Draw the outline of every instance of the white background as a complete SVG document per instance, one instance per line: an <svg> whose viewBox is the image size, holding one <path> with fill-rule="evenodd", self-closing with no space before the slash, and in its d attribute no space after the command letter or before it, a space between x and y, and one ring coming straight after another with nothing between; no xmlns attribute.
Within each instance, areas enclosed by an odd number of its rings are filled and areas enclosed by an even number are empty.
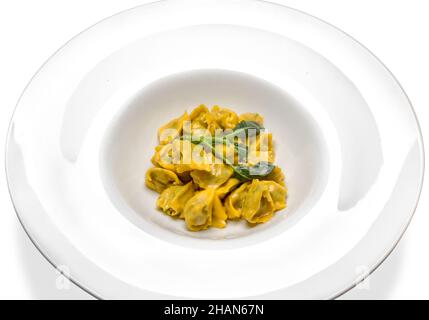
<svg viewBox="0 0 429 320"><path fill-rule="evenodd" d="M429 72L429 2L425 0L285 0L274 1L306 12L333 24L349 34L366 46L385 63L402 85L413 104L421 125L425 142L429 141L429 84L427 76ZM123 10L152 1L132 0L37 0L1 0L0 6L0 150L3 154L9 120L20 94L32 76L51 54L72 37L97 21ZM72 285L68 286L58 279L58 274L33 246L18 222L9 197L3 169L0 172L0 299L91 299L89 295ZM377 271L370 277L368 286L351 290L342 298L355 299L429 299L428 287L429 283L429 196L426 182L416 214L406 234L396 249ZM0 165L4 169L4 157L0 156Z"/></svg>

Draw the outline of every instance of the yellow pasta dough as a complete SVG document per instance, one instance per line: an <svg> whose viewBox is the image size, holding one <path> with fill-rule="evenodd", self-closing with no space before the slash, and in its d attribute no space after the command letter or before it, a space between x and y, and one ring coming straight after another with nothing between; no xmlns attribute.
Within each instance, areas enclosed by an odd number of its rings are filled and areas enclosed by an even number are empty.
<svg viewBox="0 0 429 320"><path fill-rule="evenodd" d="M251 224L265 223L273 217L275 212L286 208L287 190L285 184L285 177L281 169L274 165L275 159L273 136L264 127L264 118L256 113L246 113L239 115L227 108L215 106L210 110L204 105L200 105L190 113L186 112L162 126L158 131L158 144L151 159L153 166L146 172L146 186L160 194L156 204L159 209L169 216L185 220L186 227L191 231L202 231L211 227L218 228L226 228L228 220L242 219Z"/></svg>
<svg viewBox="0 0 429 320"><path fill-rule="evenodd" d="M197 192L191 199L189 199L184 208L184 217L188 228L193 231L198 231L206 229L212 224L213 212L213 204L215 196L214 189L209 189Z"/></svg>
<svg viewBox="0 0 429 320"><path fill-rule="evenodd" d="M244 183L237 189L230 194L225 200L225 206L227 215L229 219L237 219L241 218L241 215L244 201L247 194L249 183Z"/></svg>
<svg viewBox="0 0 429 320"><path fill-rule="evenodd" d="M186 111L181 117L174 119L160 128L158 131L158 138L161 144L165 144L171 141L175 138L182 133L184 121L189 120L189 116Z"/></svg>
<svg viewBox="0 0 429 320"><path fill-rule="evenodd" d="M147 171L146 176L146 185L151 189L156 191L160 193L170 186L175 185L181 185L183 184L174 172L161 168L152 168Z"/></svg>
<svg viewBox="0 0 429 320"><path fill-rule="evenodd" d="M239 121L239 119L236 113L228 109L219 107L220 106L213 106L212 111L213 117L216 122L218 126L226 130L235 128Z"/></svg>
<svg viewBox="0 0 429 320"><path fill-rule="evenodd" d="M167 188L162 192L157 201L157 206L167 214L171 216L180 216L183 212L183 210L187 202L195 193L193 184L194 183L190 182L183 186L172 186Z"/></svg>
<svg viewBox="0 0 429 320"><path fill-rule="evenodd" d="M233 174L233 169L223 164L213 164L211 170L209 171L193 170L190 174L193 180L200 188L204 189L213 188L217 188L224 184Z"/></svg>

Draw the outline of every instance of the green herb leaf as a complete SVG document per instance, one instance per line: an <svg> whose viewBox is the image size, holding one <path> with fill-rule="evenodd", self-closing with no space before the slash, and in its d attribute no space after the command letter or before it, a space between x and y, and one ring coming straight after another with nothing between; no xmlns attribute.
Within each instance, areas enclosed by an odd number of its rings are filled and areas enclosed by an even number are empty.
<svg viewBox="0 0 429 320"><path fill-rule="evenodd" d="M237 124L238 125L234 128L233 132L244 130L254 129L258 132L259 132L265 128L260 125L260 124L254 121L241 121L241 122Z"/></svg>
<svg viewBox="0 0 429 320"><path fill-rule="evenodd" d="M189 141L194 144L198 145L199 144L203 141L203 137L202 136L198 137L190 135L184 135L180 137L180 140L185 140Z"/></svg>
<svg viewBox="0 0 429 320"><path fill-rule="evenodd" d="M246 181L249 180L255 179L262 178L268 175L272 172L275 167L276 166L271 163L267 162L260 162L253 166L232 166L235 174L238 179Z"/></svg>
<svg viewBox="0 0 429 320"><path fill-rule="evenodd" d="M232 130L234 131L224 136L228 139L235 137L237 137L244 134L247 135L249 134L249 130L252 130L255 134L259 134L263 129L264 131L264 127L254 121L242 121Z"/></svg>
<svg viewBox="0 0 429 320"><path fill-rule="evenodd" d="M235 165L229 162L222 154L218 154L215 149L216 143L225 143L226 145L233 144L234 147L239 157L239 161L246 160L248 152L248 147L239 142L234 140L235 137L239 137L241 135L249 135L249 130L254 130L253 133L258 134L265 128L253 121L241 121L234 129L234 131L220 138L218 137L211 137L213 138L204 137L182 136L181 139L188 140L197 145L203 145L206 149L211 151L216 157L220 159L234 170L234 175L239 179L243 181L248 181L253 179L262 178L270 174L275 167L272 163L264 162L260 162L253 166L241 165Z"/></svg>
<svg viewBox="0 0 429 320"><path fill-rule="evenodd" d="M234 146L236 153L237 151L238 159L238 163L241 163L247 160L248 154L248 148L247 146L237 142L234 142Z"/></svg>

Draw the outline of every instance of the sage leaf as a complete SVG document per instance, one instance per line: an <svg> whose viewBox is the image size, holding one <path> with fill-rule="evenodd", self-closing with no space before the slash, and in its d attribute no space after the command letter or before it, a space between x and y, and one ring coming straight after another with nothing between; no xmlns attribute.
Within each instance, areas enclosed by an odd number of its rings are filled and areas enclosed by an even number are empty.
<svg viewBox="0 0 429 320"><path fill-rule="evenodd" d="M255 179L262 178L268 175L272 172L275 167L275 165L271 163L267 162L260 162L253 166L233 166L233 169L235 174L237 178L243 181L244 180L245 181Z"/></svg>

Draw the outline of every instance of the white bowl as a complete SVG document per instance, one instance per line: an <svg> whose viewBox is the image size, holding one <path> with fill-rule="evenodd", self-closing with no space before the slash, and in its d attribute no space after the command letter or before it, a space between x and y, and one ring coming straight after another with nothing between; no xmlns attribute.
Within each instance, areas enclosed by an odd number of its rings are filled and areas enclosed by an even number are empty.
<svg viewBox="0 0 429 320"><path fill-rule="evenodd" d="M246 245L251 241L257 243L290 227L316 203L325 187L329 170L328 163L328 152L323 134L317 123L299 102L282 90L269 83L245 74L223 70L201 70L185 72L159 80L141 90L124 108L120 109L105 137L105 142L100 159L105 188L118 210L144 231L178 244L216 248L228 248ZM275 142L276 157L280 166L286 168L289 193L287 213L276 215L272 222L253 228L244 223L230 222L225 230L212 228L203 232L191 232L187 230L183 221L179 222L161 214L155 207L158 194L142 186L145 172L152 166L150 159L157 144L157 129L167 120L182 115L185 109L202 104L227 106L238 112L258 112L266 116L267 129L276 137ZM212 239L216 241L196 241L192 238ZM221 239L229 239L229 241L217 241Z"/></svg>
<svg viewBox="0 0 429 320"><path fill-rule="evenodd" d="M420 193L423 174L423 146L418 124L408 99L393 76L369 51L340 31L317 19L291 9L259 1L187 0L157 2L120 13L93 26L66 44L39 70L22 95L12 121L8 138L7 173L11 196L23 226L42 253L56 266L67 266L72 280L98 298L333 298L349 289L375 269L396 245L411 219ZM155 207L156 194L144 187L144 175L156 144L156 130L168 120L200 104L225 106L240 112L258 112L265 116L266 127L274 134L278 164L285 170L288 189L288 208L278 213L269 223L251 229L243 223L229 223L226 229L212 229L197 233L187 231L183 223L161 214Z"/></svg>

